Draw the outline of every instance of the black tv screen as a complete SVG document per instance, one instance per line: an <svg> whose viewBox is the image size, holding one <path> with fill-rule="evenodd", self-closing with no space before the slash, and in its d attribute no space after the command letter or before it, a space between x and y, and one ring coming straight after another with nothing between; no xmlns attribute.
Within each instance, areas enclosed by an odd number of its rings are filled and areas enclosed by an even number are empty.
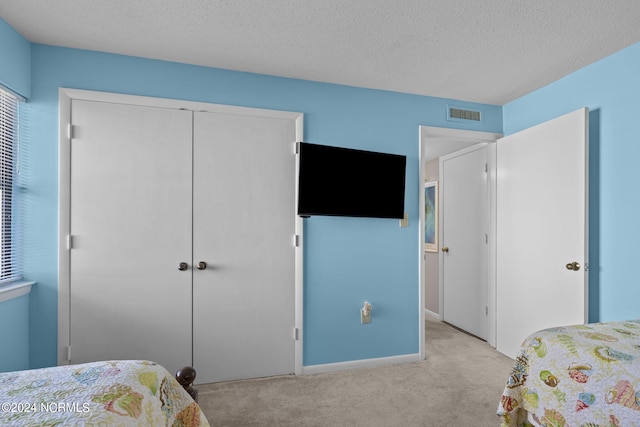
<svg viewBox="0 0 640 427"><path fill-rule="evenodd" d="M404 215L406 156L307 143L302 142L299 149L298 208L298 215L305 217L317 215L386 218L402 219Z"/></svg>

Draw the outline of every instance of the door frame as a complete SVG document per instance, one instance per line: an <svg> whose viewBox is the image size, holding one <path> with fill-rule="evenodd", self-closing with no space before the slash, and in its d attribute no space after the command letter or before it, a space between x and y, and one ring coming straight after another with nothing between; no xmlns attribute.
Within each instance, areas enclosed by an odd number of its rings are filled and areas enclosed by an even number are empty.
<svg viewBox="0 0 640 427"><path fill-rule="evenodd" d="M419 200L419 237L418 244L419 282L419 310L420 352L422 360L426 357L425 346L425 326L426 310L425 301L426 287L425 280L426 274L424 256L424 227L425 223L424 208L424 196L423 185L425 181L425 165L427 157L427 143L437 143L442 146L451 146L450 152L443 151L437 157L480 143L488 143L489 200L489 218L488 277L487 281L488 309L489 313L488 318L487 342L495 348L496 341L496 213L496 141L504 135L499 133L485 132L426 126L419 126L419 186L420 191ZM439 320L443 320L443 284L441 271L439 271ZM438 247L441 247L442 233L438 233ZM443 218L440 214L438 227L442 227ZM439 270L442 266L441 253L439 253ZM439 191L439 200L444 196Z"/></svg>
<svg viewBox="0 0 640 427"><path fill-rule="evenodd" d="M303 140L303 113L245 107L201 102L131 95L66 88L59 88L59 177L58 188L59 192L58 207L59 220L58 261L58 365L69 365L70 339L70 237L71 147L70 143L73 131L71 124L71 100L81 100L116 103L163 108L181 109L284 119L295 121L295 141L291 141L292 161L296 162L295 176L299 175L296 151L296 142ZM298 375L303 373L303 248L303 219L296 215L295 208L291 215L295 218L294 235L290 238L295 249L294 324L291 333L294 340L294 373ZM297 183L296 181L294 206L297 206Z"/></svg>

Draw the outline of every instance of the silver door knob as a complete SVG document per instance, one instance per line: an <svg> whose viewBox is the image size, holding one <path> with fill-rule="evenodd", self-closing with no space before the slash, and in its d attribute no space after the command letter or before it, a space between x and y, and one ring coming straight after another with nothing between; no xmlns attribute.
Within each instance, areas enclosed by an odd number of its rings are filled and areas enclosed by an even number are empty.
<svg viewBox="0 0 640 427"><path fill-rule="evenodd" d="M180 262L182 263L179 263L178 270L180 271L184 271L188 269L188 263L184 262Z"/></svg>
<svg viewBox="0 0 640 427"><path fill-rule="evenodd" d="M203 261L200 261L197 265L197 269L200 270L205 270L207 267L207 263Z"/></svg>

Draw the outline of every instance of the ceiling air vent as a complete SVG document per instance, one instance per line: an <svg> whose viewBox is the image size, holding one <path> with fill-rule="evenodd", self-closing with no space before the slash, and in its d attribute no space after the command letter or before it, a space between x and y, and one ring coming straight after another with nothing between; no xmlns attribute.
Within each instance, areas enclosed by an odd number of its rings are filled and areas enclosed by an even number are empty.
<svg viewBox="0 0 640 427"><path fill-rule="evenodd" d="M447 120L454 121L461 121L468 122L466 121L477 122L481 122L481 115L480 111L469 110L460 108L453 106L447 106Z"/></svg>

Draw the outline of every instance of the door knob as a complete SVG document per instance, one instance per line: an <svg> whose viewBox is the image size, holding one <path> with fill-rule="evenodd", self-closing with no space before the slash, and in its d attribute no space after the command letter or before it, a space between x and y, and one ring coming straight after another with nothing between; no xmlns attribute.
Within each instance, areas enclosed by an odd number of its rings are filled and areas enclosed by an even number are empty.
<svg viewBox="0 0 640 427"><path fill-rule="evenodd" d="M197 269L200 270L205 270L207 267L207 263L203 261L200 261L197 265Z"/></svg>
<svg viewBox="0 0 640 427"><path fill-rule="evenodd" d="M184 262L180 262L178 268L179 271L183 271L187 270L188 267L188 263Z"/></svg>
<svg viewBox="0 0 640 427"><path fill-rule="evenodd" d="M442 247L441 251L447 253L449 252L449 248L445 246L446 247Z"/></svg>
<svg viewBox="0 0 640 427"><path fill-rule="evenodd" d="M566 268L569 270L577 271L580 270L581 265L577 262L574 262L566 264Z"/></svg>

